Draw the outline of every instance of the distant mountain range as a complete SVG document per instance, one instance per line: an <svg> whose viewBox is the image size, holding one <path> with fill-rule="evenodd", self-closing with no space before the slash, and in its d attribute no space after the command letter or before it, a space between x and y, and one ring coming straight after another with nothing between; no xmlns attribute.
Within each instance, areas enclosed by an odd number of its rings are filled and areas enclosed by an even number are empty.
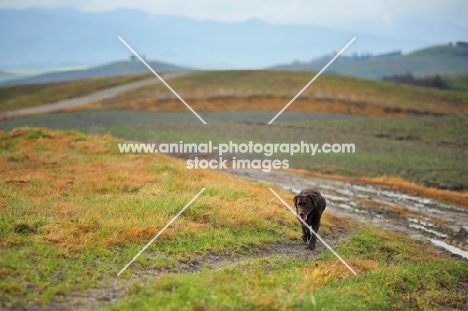
<svg viewBox="0 0 468 311"><path fill-rule="evenodd" d="M41 83L46 83L77 80L100 77L142 73L151 73L143 63L138 60L134 61L126 61L116 62L100 66L92 67L87 69L63 71L51 72L18 79L13 79L0 83L0 85L28 84ZM157 72L178 71L189 69L168 64L152 61L147 61L148 65Z"/></svg>
<svg viewBox="0 0 468 311"><path fill-rule="evenodd" d="M400 75L404 75L409 72L416 76L425 76L439 74L446 76L457 76L468 75L468 46L461 44L459 46L447 44L443 46L436 46L423 49L404 55L399 52L388 53L374 56L370 55L340 56L327 70L327 72L373 79L381 79L386 76ZM319 71L332 59L334 55L328 55L323 57L315 59L309 62L296 62L289 64L275 66L270 68L274 70L289 70L312 71Z"/></svg>
<svg viewBox="0 0 468 311"><path fill-rule="evenodd" d="M31 8L22 10L0 9L0 40L3 44L0 54L0 69L40 67L45 68L84 65L95 65L128 59L131 53L116 37L121 36L138 52L145 55L150 59L200 69L225 69L265 68L278 64L298 60L306 61L339 50L356 35L357 39L344 54L368 52L376 54L399 49L405 53L422 47L457 40L467 40L468 27L427 20L411 20L401 24L396 21L393 28L386 28L372 34L356 31L370 28L361 26L353 30L341 30L312 25L282 25L270 24L257 20L250 20L233 23L214 21L197 21L179 16L150 14L139 10L121 9L96 13L84 12L72 9L37 9ZM424 35L429 28L430 35Z"/></svg>
<svg viewBox="0 0 468 311"><path fill-rule="evenodd" d="M410 72L413 76L433 76L437 73L447 77L462 76L468 76L468 46L460 46L446 45L426 48L404 55L400 51L376 55L367 54L363 55L343 56L338 57L326 72L373 79L381 79L386 76L405 75ZM66 70L46 73L27 77L23 77L14 79L15 75L8 76L8 73L0 71L0 76L4 74L4 81L1 85L7 85L41 83L46 83L77 80L89 78L151 72L138 60L116 62L100 66L77 70ZM294 62L289 64L274 66L268 69L276 70L319 71L335 56L331 54L313 60L309 62ZM152 61L146 61L156 72L179 71L185 71L193 69Z"/></svg>

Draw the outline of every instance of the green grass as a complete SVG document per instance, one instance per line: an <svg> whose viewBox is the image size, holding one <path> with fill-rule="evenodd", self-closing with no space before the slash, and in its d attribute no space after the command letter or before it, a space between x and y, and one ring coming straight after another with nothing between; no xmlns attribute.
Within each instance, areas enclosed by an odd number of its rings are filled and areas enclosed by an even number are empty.
<svg viewBox="0 0 468 311"><path fill-rule="evenodd" d="M102 286L114 278L118 271L204 186L208 189L178 220L175 226L168 229L147 252L155 252L170 259L156 263L144 255L131 267L138 270L148 266L156 267L185 258L201 257L208 253L245 253L254 245L273 242L295 234L294 220L286 213L281 213L280 204L272 205L271 198L266 201L268 190L258 185L236 180L214 172L206 174L186 170L180 161L161 156L127 156L116 153L116 141L100 137L89 138L76 132L60 133L43 130L17 130L1 134L0 173L2 183L0 191L0 305L4 307L23 306L27 303L43 304L73 291ZM270 222L267 214L276 215L277 222ZM31 175L27 173L30 168L35 172ZM237 209L228 208L236 203Z"/></svg>
<svg viewBox="0 0 468 311"><path fill-rule="evenodd" d="M0 112L15 110L39 106L56 102L60 100L88 95L104 89L137 81L151 77L147 74L139 74L137 75L131 75L89 79L69 82L65 82L45 84L33 84L9 86L0 87Z"/></svg>
<svg viewBox="0 0 468 311"><path fill-rule="evenodd" d="M206 270L196 274L163 274L158 279L134 284L128 299L108 309L112 310L152 310L156 305L162 310L283 310L289 309L302 310L391 310L399 309L412 310L432 310L460 308L468 301L462 290L456 288L457 280L468 278L468 266L463 262L453 259L440 257L424 244L401 236L376 229L363 228L344 244L337 248L337 252L349 260L352 266L359 267L357 278L350 274L332 254L324 251L316 260L309 262L286 256L273 255L255 259L216 271Z"/></svg>

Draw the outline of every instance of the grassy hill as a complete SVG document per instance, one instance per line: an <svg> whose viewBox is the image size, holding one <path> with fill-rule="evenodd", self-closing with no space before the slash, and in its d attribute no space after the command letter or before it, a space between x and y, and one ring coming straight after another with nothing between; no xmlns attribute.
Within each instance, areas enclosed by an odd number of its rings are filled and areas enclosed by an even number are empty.
<svg viewBox="0 0 468 311"><path fill-rule="evenodd" d="M329 74L323 74L289 107L287 111L332 112L374 116L417 114L468 114L468 93L463 91L432 89L408 85L399 85L394 83ZM287 71L212 71L208 72L199 72L171 80L171 85L196 111L245 110L279 111L314 77L316 73ZM153 85L122 94L115 98L107 99L88 105L86 109L125 109L171 111L186 111L186 107L163 85Z"/></svg>
<svg viewBox="0 0 468 311"><path fill-rule="evenodd" d="M348 113L360 115L381 116L416 114L468 114L468 97L466 79L462 78L451 80L452 90L440 90L408 85L398 85L394 83L329 74L322 74L288 109L288 111L329 112ZM314 77L316 73L288 71L245 71L216 71L194 72L185 76L171 79L170 85L195 109L201 111L244 110L279 111L292 98ZM62 99L82 96L110 86L123 84L152 76L148 74L113 77L49 84L37 84L0 87L0 112L43 105ZM186 111L186 107L162 84L156 84L121 94L115 97L81 106L76 109L122 109L172 111Z"/></svg>
<svg viewBox="0 0 468 311"><path fill-rule="evenodd" d="M124 61L116 62L100 66L77 70L70 70L46 73L29 77L13 80L9 80L1 84L0 85L8 85L48 83L82 80L86 79L104 77L116 76L134 74L140 74L147 73L148 71L147 67L139 61ZM159 72L178 71L187 70L186 68L164 63L153 61L146 61L155 71Z"/></svg>
<svg viewBox="0 0 468 311"><path fill-rule="evenodd" d="M468 75L468 47L448 46L441 45L427 48L413 52L407 55L398 56L383 58L371 58L366 60L351 62L337 62L332 64L327 71L345 75L361 77L373 79L380 79L385 76L398 75L403 75L410 71L416 76L425 76L439 74L445 76L457 76ZM276 66L270 69L284 70L320 71L332 57L320 59L309 63L297 63Z"/></svg>
<svg viewBox="0 0 468 311"><path fill-rule="evenodd" d="M312 260L296 255L303 254L294 247L285 252L277 252L278 247L290 244L299 237L298 225L276 198L272 197L265 184L248 182L216 171L185 170L185 162L157 154L146 155L118 154L117 140L109 136L87 136L73 131L61 132L38 129L18 128L9 132L0 132L0 307L7 309L33 308L76 309L79 297L85 297L81 307L116 310L163 308L168 310L195 309L205 310L228 309L294 309L301 310L322 309L370 309L390 310L412 308L421 309L432 308L437 309L460 308L468 302L465 294L458 284L467 279L468 267L465 262L442 254L429 245L392 232L383 231L326 214L321 231L324 239L335 241L337 250L359 274L356 278L327 251L318 252ZM205 186L205 191L173 225L119 278L115 275L155 234L176 213ZM276 190L290 203L292 194ZM114 306L106 304L114 298Z"/></svg>

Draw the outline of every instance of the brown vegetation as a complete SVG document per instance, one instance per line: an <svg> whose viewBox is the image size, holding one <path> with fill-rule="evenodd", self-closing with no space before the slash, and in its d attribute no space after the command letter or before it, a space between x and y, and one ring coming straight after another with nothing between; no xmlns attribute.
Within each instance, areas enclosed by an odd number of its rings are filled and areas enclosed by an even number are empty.
<svg viewBox="0 0 468 311"><path fill-rule="evenodd" d="M44 129L17 128L8 133L0 131L0 147L10 154L0 156L0 209L22 209L26 207L21 222L13 224L14 230L29 233L36 242L57 243L66 246L81 248L100 244L112 246L124 245L129 241L146 241L155 235L179 208L205 186L208 191L196 202L204 208L192 207L187 214L194 213L191 217L183 217L167 231L161 239L174 238L178 233L195 234L202 228L250 225L260 225L259 221L268 228L270 219L286 224L295 224L295 220L266 188L252 187L252 183L216 171L186 170L184 161L160 154L145 155L119 154L117 148L118 140L108 136L88 136L75 132L57 132ZM47 224L36 230L30 222L45 215L49 219ZM11 244L15 241L4 240L0 244ZM285 199L292 201L292 195L285 195ZM235 198L236 208L232 208L231 202ZM16 207L11 203L13 199L18 200ZM210 195L210 190L220 195Z"/></svg>
<svg viewBox="0 0 468 311"><path fill-rule="evenodd" d="M417 110L388 107L362 101L349 101L337 99L305 98L300 97L292 104L288 107L288 111L305 112L330 113L337 113L372 116L376 117L389 116L398 116L411 114L424 115L442 115L447 113L445 109ZM284 97L260 96L245 97L247 98L236 97L197 98L186 100L193 109L197 111L279 111L289 102L290 98ZM162 99L146 98L129 100L129 101L117 98L94 102L87 105L66 109L66 111L73 111L87 109L125 109L151 111L186 111L187 109L183 103L177 99ZM462 113L468 113L468 107L459 111Z"/></svg>

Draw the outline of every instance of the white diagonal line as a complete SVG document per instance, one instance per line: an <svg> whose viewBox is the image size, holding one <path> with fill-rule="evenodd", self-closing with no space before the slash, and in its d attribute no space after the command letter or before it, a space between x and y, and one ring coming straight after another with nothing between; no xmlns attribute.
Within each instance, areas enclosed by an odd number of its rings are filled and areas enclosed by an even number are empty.
<svg viewBox="0 0 468 311"><path fill-rule="evenodd" d="M339 256L322 238L313 230L311 226L310 226L297 215L294 211L272 188L269 188L270 191L286 206L301 223L308 227L315 236L342 262L354 275L357 275L357 273Z"/></svg>
<svg viewBox="0 0 468 311"><path fill-rule="evenodd" d="M156 236L151 239L141 250L117 275L120 276L137 258L155 241L172 223L193 203L206 189L207 188L203 188L194 198L181 209L177 215L172 218L172 220L167 223L165 227L158 232Z"/></svg>
<svg viewBox="0 0 468 311"><path fill-rule="evenodd" d="M328 68L340 55L341 54L351 45L356 38L357 37L353 37L353 39L339 52L334 56L332 60L330 60L320 72L316 74L314 78L293 98L271 121L267 124L272 124L279 116L280 115L302 94L304 90L308 88L320 75L320 74Z"/></svg>
<svg viewBox="0 0 468 311"><path fill-rule="evenodd" d="M145 60L140 57L138 53L137 53L127 44L125 40L118 36L118 39L136 56L153 74L160 79L163 84L172 91L172 92L191 112L199 118L202 123L207 124L204 120L204 119L199 116L196 111L191 108L191 106L186 103L183 98L176 93L170 86L170 85L166 83L166 81L162 79L163 78L159 76L156 71L155 71L147 64Z"/></svg>

